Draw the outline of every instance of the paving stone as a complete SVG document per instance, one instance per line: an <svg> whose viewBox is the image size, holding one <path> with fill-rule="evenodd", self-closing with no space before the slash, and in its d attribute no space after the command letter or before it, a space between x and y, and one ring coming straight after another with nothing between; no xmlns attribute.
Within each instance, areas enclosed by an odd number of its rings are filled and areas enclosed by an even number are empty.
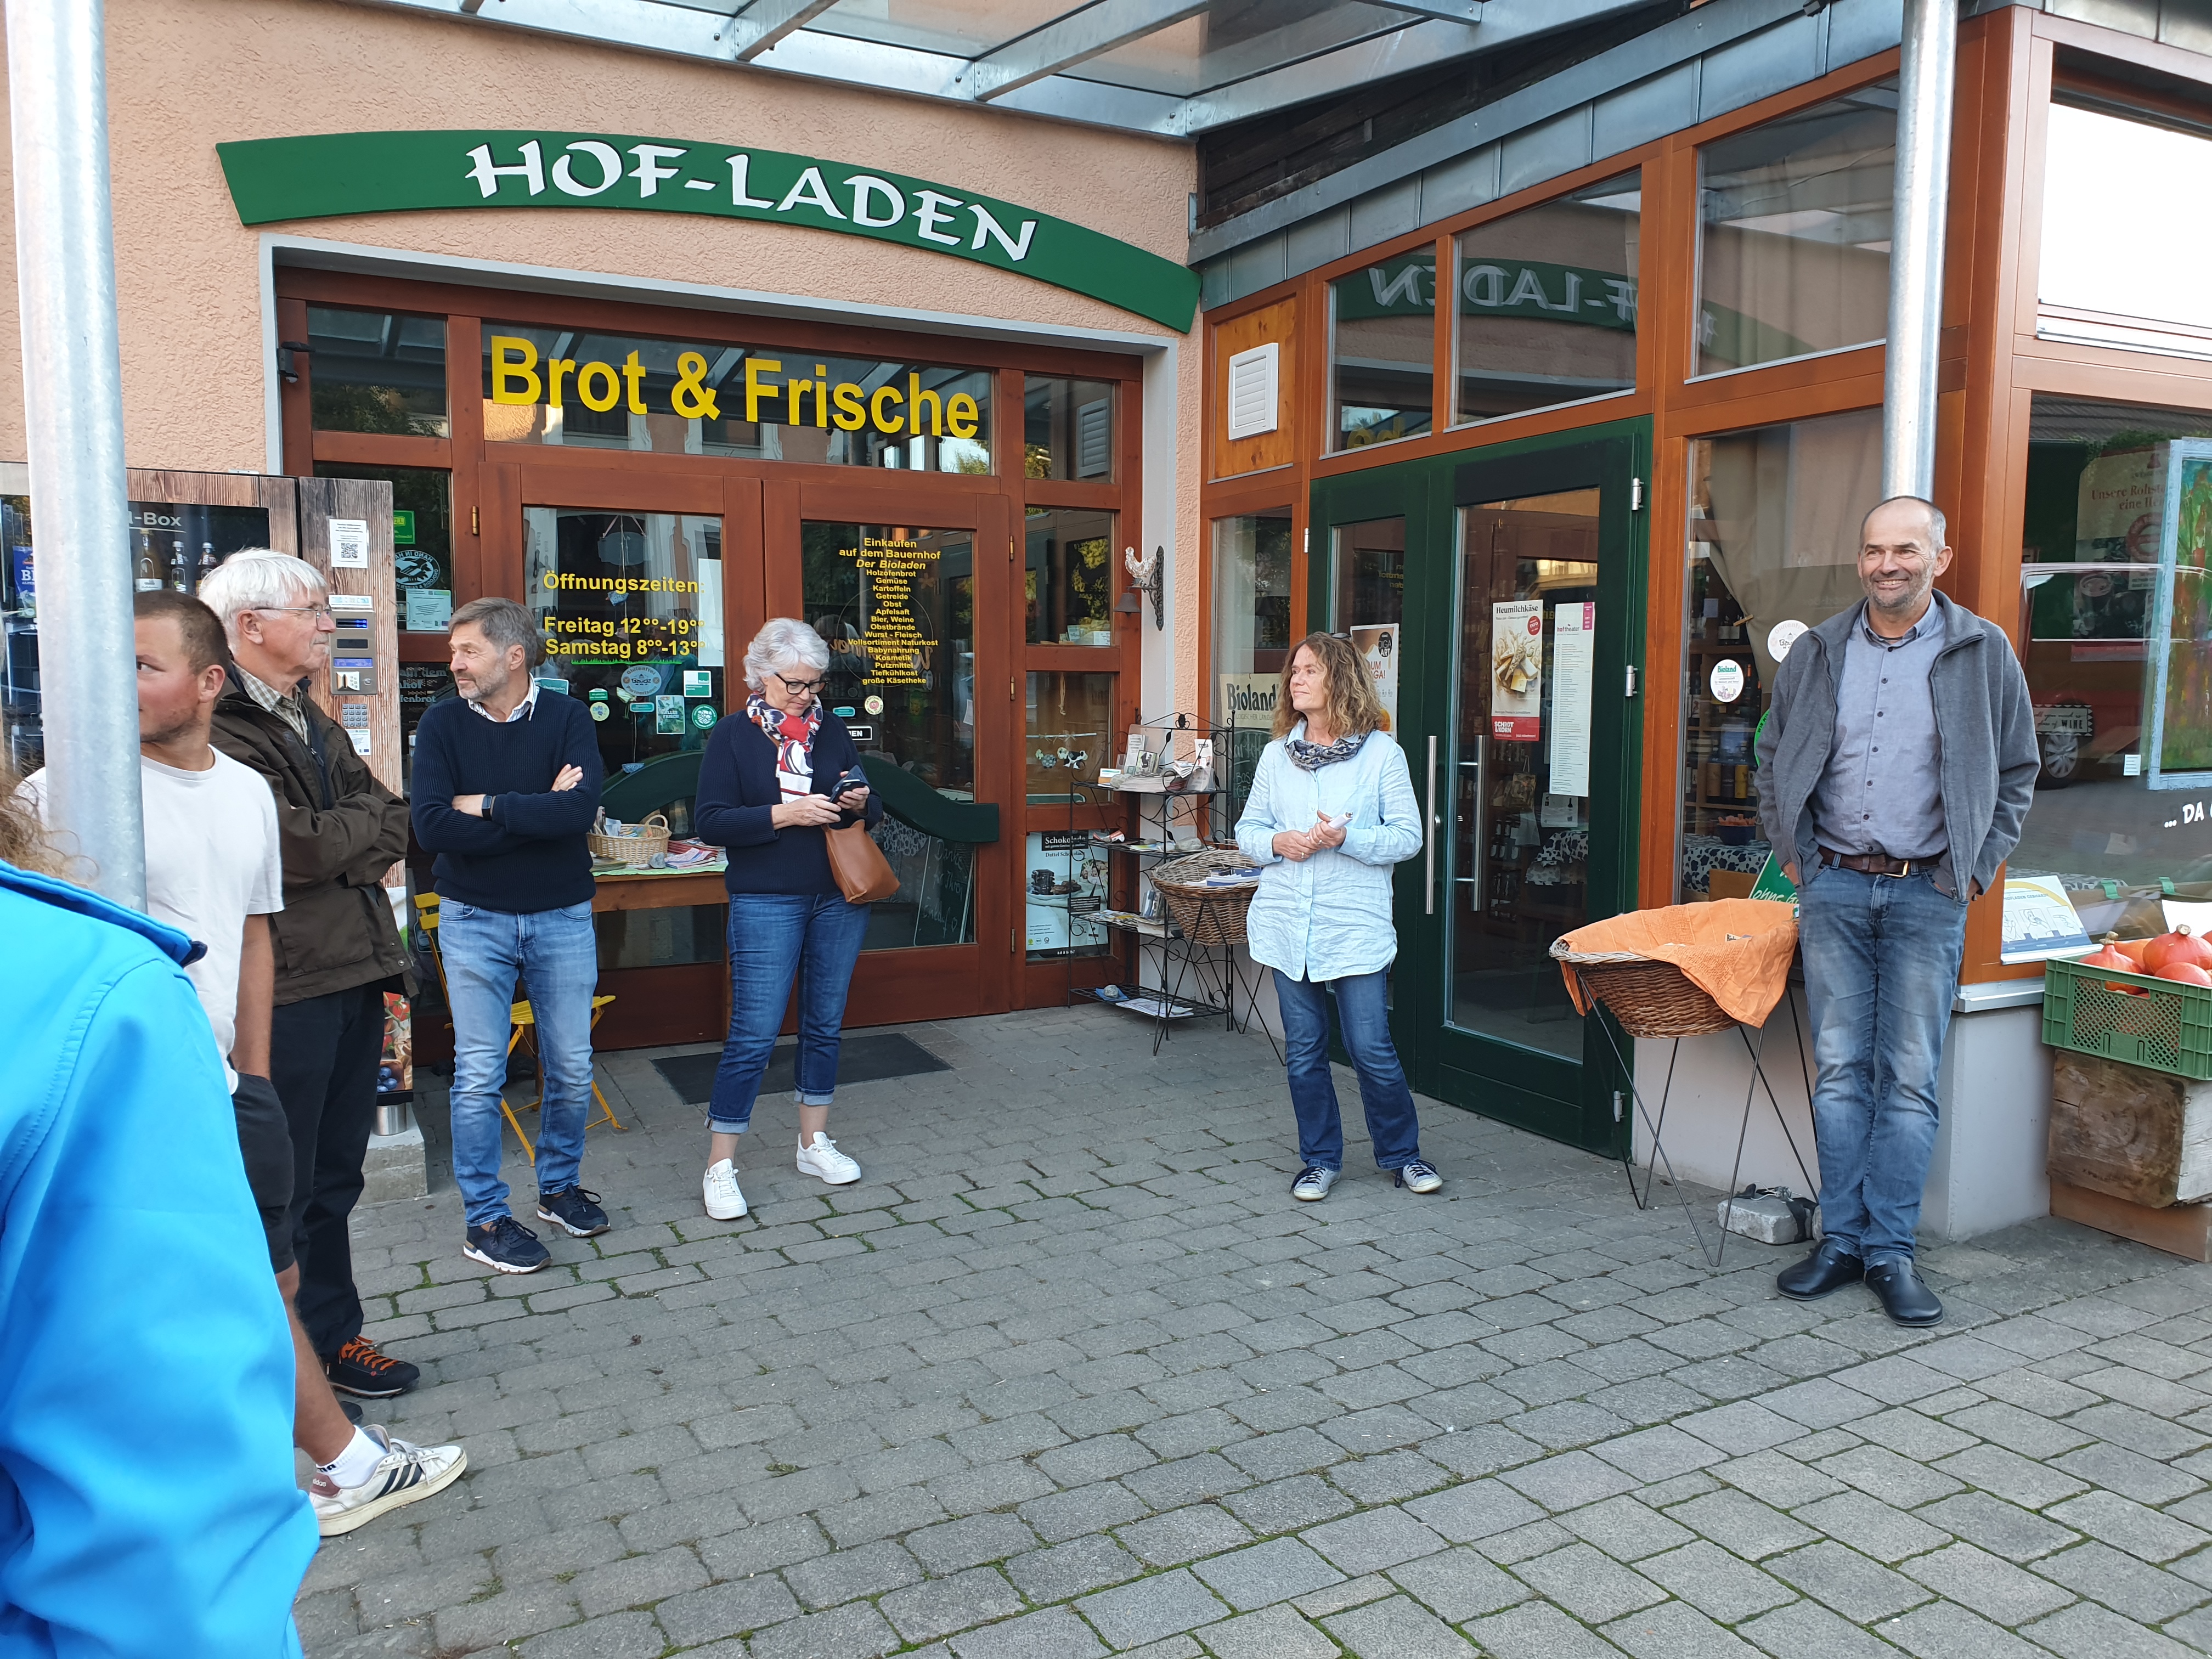
<svg viewBox="0 0 2212 1659"><path fill-rule="evenodd" d="M1504 1659L1618 1659L1622 1651L1554 1607L1542 1602L1529 1602L1468 1625L1468 1631L1483 1652Z"/></svg>
<svg viewBox="0 0 2212 1659"><path fill-rule="evenodd" d="M981 1514L909 1533L902 1541L930 1575L938 1576L1034 1550L1038 1540L1017 1516L1005 1514Z"/></svg>
<svg viewBox="0 0 2212 1659"><path fill-rule="evenodd" d="M1587 1623L1600 1624L1664 1599L1666 1593L1644 1577L1580 1542L1516 1565L1515 1574L1551 1601Z"/></svg>
<svg viewBox="0 0 2212 1659"><path fill-rule="evenodd" d="M557 1630L527 1641L518 1650L525 1659L657 1659L665 1650L666 1640L649 1614L641 1612L622 1612Z"/></svg>
<svg viewBox="0 0 2212 1659"><path fill-rule="evenodd" d="M1949 1541L1947 1534L1923 1520L1858 1492L1848 1492L1802 1507L1794 1512L1796 1519L1877 1560L1893 1564L1909 1556L1936 1548Z"/></svg>
<svg viewBox="0 0 2212 1659"><path fill-rule="evenodd" d="M748 1639L750 1659L874 1659L894 1651L902 1644L899 1637L875 1608L865 1604L852 1604L807 1616L761 1631Z"/></svg>
<svg viewBox="0 0 2212 1659"><path fill-rule="evenodd" d="M1352 1499L1318 1476L1307 1475L1290 1478L1229 1495L1222 1504L1255 1533L1263 1534L1296 1530L1348 1512L1355 1507Z"/></svg>
<svg viewBox="0 0 2212 1659"><path fill-rule="evenodd" d="M1825 1541L1768 1560L1766 1570L1799 1590L1831 1607L1847 1618L1863 1624L1887 1617L1929 1598L1924 1589L1833 1541Z"/></svg>
<svg viewBox="0 0 2212 1659"><path fill-rule="evenodd" d="M2111 1492L2093 1492L2052 1507L2047 1513L2053 1519L2146 1560L2163 1564L2207 1543L2207 1533Z"/></svg>
<svg viewBox="0 0 2212 1659"><path fill-rule="evenodd" d="M1433 1531L1455 1543L1464 1543L1520 1527L1541 1519L1545 1512L1528 1498L1497 1480L1479 1480L1408 1503L1405 1509Z"/></svg>
<svg viewBox="0 0 2212 1659"><path fill-rule="evenodd" d="M1955 1543L1905 1563L1901 1571L1948 1599L1997 1621L2014 1626L2056 1609L2074 1599L2066 1590L1968 1543Z"/></svg>
<svg viewBox="0 0 2212 1659"><path fill-rule="evenodd" d="M979 1566L942 1578L935 1578L884 1595L877 1607L908 1643L927 1641L992 1620L1006 1618L1024 1609L1023 1597L994 1568Z"/></svg>
<svg viewBox="0 0 2212 1659"><path fill-rule="evenodd" d="M1692 1534L1634 1498L1623 1495L1563 1514L1559 1519L1568 1529L1618 1560L1631 1562L1690 1541Z"/></svg>
<svg viewBox="0 0 2212 1659"><path fill-rule="evenodd" d="M1304 1542L1347 1575L1353 1577L1385 1569L1446 1547L1444 1539L1401 1509L1386 1508L1364 1512L1309 1529L1301 1534Z"/></svg>
<svg viewBox="0 0 2212 1659"><path fill-rule="evenodd" d="M1956 1604L1937 1601L1873 1626L1876 1633L1921 1659L2044 1659L2044 1651Z"/></svg>
<svg viewBox="0 0 2212 1659"><path fill-rule="evenodd" d="M2204 1483L2160 1462L2121 1446L2096 1443L2051 1460L2051 1466L2088 1481L2093 1486L2112 1491L2138 1502L2155 1507L2171 1504L2203 1489Z"/></svg>
<svg viewBox="0 0 2212 1659"><path fill-rule="evenodd" d="M1723 1461L1725 1454L1705 1441L1674 1427L1662 1425L1619 1437L1594 1449L1597 1455L1647 1484Z"/></svg>
<svg viewBox="0 0 2212 1659"><path fill-rule="evenodd" d="M2028 1457L2040 1459L2057 1456L2092 1441L2089 1435L2003 1401L1991 1401L1949 1415L1945 1421L1972 1434Z"/></svg>
<svg viewBox="0 0 2212 1659"><path fill-rule="evenodd" d="M1705 1614L1731 1625L1796 1599L1795 1593L1751 1565L1727 1553L1712 1543L1701 1540L1638 1562L1637 1570Z"/></svg>
<svg viewBox="0 0 2212 1659"><path fill-rule="evenodd" d="M1807 1425L1760 1402L1741 1401L1680 1418L1674 1425L1733 1456L1746 1455L1804 1436Z"/></svg>
<svg viewBox="0 0 2212 1659"><path fill-rule="evenodd" d="M2026 1629L2023 1633L2066 1659L2189 1659L2192 1650L2106 1608L2082 1601Z"/></svg>
<svg viewBox="0 0 2212 1659"><path fill-rule="evenodd" d="M1530 1593L1527 1587L1470 1548L1463 1547L1408 1562L1390 1570L1388 1576L1449 1624L1460 1624L1468 1619L1495 1612L1528 1598Z"/></svg>
<svg viewBox="0 0 2212 1659"><path fill-rule="evenodd" d="M1917 1513L1919 1520L1945 1530L2014 1563L2029 1561L2074 1541L2077 1534L2021 1507L1981 1492L1966 1492L1925 1507Z"/></svg>
<svg viewBox="0 0 2212 1659"><path fill-rule="evenodd" d="M1180 1565L1249 1542L1253 1534L1225 1510L1210 1504L1195 1504L1120 1528L1116 1534L1125 1547L1152 1567Z"/></svg>
<svg viewBox="0 0 2212 1659"><path fill-rule="evenodd" d="M1755 1560L1813 1540L1814 1533L1791 1517L1740 1491L1724 1490L1704 1495L1667 1510L1666 1518L1714 1541L1735 1555Z"/></svg>
<svg viewBox="0 0 2212 1659"><path fill-rule="evenodd" d="M1787 1509L1844 1491L1844 1483L1778 1451L1766 1451L1712 1467L1715 1477L1770 1504Z"/></svg>
<svg viewBox="0 0 2212 1659"><path fill-rule="evenodd" d="M651 1555L633 1557L586 1571L568 1584L587 1619L620 1609L647 1606L681 1593L702 1587L708 1582L707 1572L691 1549L674 1548Z"/></svg>
<svg viewBox="0 0 2212 1659"><path fill-rule="evenodd" d="M1447 1625L1412 1599L1400 1595L1325 1620L1322 1626L1340 1642L1347 1652L1362 1659L1474 1659L1476 1650Z"/></svg>
<svg viewBox="0 0 2212 1659"><path fill-rule="evenodd" d="M1883 1501L1905 1508L1928 1502L1960 1490L1960 1482L1882 1447L1866 1444L1820 1461L1820 1469Z"/></svg>
<svg viewBox="0 0 2212 1659"><path fill-rule="evenodd" d="M1219 1620L1231 1611L1184 1568L1085 1596L1073 1605L1110 1647L1120 1651Z"/></svg>
<svg viewBox="0 0 2212 1659"><path fill-rule="evenodd" d="M2159 1626L2206 1601L2212 1589L2150 1565L2095 1540L2033 1564L2034 1572L2130 1617Z"/></svg>
<svg viewBox="0 0 2212 1659"><path fill-rule="evenodd" d="M1814 1601L1799 1600L1737 1626L1737 1634L1778 1659L1895 1659L1895 1650Z"/></svg>
<svg viewBox="0 0 2212 1659"><path fill-rule="evenodd" d="M1199 1562L1193 1570L1196 1576L1231 1607L1242 1612L1292 1599L1345 1580L1346 1577L1297 1539L1278 1538Z"/></svg>
<svg viewBox="0 0 2212 1659"><path fill-rule="evenodd" d="M2087 1490L2087 1482L2002 1448L1984 1443L1933 1466L1946 1474L2027 1508L2039 1509Z"/></svg>
<svg viewBox="0 0 2212 1659"><path fill-rule="evenodd" d="M1755 1650L1700 1612L1680 1601L1668 1601L1621 1619L1606 1627L1606 1634L1620 1646L1643 1659L1755 1659Z"/></svg>
<svg viewBox="0 0 2212 1659"><path fill-rule="evenodd" d="M1553 1512L1575 1508L1630 1490L1637 1483L1624 1472L1583 1451L1572 1451L1505 1472L1498 1478Z"/></svg>
<svg viewBox="0 0 2212 1659"><path fill-rule="evenodd" d="M896 1544L883 1541L820 1556L786 1569L783 1577L807 1609L818 1609L863 1598L872 1598L891 1589L917 1582L925 1575L915 1559Z"/></svg>
<svg viewBox="0 0 2212 1659"><path fill-rule="evenodd" d="M1004 1564L1009 1576L1032 1603L1045 1604L1066 1601L1090 1591L1141 1576L1144 1565L1108 1535L1091 1535L1012 1558Z"/></svg>
<svg viewBox="0 0 2212 1659"><path fill-rule="evenodd" d="M1334 1659L1340 1650L1334 1641L1317 1629L1294 1608L1277 1606L1201 1628L1195 1634L1216 1659Z"/></svg>

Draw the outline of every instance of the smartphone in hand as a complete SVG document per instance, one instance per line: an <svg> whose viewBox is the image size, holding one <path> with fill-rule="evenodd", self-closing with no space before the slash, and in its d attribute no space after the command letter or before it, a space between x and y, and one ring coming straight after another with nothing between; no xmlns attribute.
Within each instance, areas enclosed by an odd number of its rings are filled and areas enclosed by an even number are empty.
<svg viewBox="0 0 2212 1659"><path fill-rule="evenodd" d="M840 801L851 789L866 787L867 781L864 771L857 765L839 777L830 791L830 797L834 801Z"/></svg>

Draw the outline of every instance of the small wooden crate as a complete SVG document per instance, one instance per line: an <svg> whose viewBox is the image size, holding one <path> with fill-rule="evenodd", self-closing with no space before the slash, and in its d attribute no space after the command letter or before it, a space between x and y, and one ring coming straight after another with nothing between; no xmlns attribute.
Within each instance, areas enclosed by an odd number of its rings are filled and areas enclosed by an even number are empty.
<svg viewBox="0 0 2212 1659"><path fill-rule="evenodd" d="M2054 1179L2133 1205L2158 1209L2212 1199L2212 1082L2192 1081L2167 1073L2067 1050L2054 1053L2052 1099L2048 1141L2048 1170Z"/></svg>
<svg viewBox="0 0 2212 1659"><path fill-rule="evenodd" d="M2212 1203L2150 1207L2069 1184L2055 1176L2051 1181L2051 1213L2055 1218L2069 1220L2195 1261L2212 1261Z"/></svg>

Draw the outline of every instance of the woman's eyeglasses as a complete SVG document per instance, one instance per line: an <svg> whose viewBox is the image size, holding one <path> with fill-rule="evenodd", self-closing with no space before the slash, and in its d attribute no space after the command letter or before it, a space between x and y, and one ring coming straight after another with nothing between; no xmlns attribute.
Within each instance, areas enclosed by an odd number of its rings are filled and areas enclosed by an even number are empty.
<svg viewBox="0 0 2212 1659"><path fill-rule="evenodd" d="M779 680L792 692L810 695L818 694L827 684L826 678L810 680L798 680L771 670Z"/></svg>

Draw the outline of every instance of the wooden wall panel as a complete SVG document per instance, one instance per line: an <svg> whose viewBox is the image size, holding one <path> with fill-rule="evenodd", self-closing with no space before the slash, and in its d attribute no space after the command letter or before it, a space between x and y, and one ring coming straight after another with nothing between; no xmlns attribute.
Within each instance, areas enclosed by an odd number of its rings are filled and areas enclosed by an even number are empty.
<svg viewBox="0 0 2212 1659"><path fill-rule="evenodd" d="M1295 295L1209 326L1208 382L1209 422L1213 477L1227 477L1287 465L1295 459L1299 410L1297 363L1299 299ZM1227 436L1227 366L1230 356L1271 341L1280 345L1278 387L1279 426L1272 432L1232 441Z"/></svg>
<svg viewBox="0 0 2212 1659"><path fill-rule="evenodd" d="M383 481L299 478L301 556L322 574L334 595L366 595L371 599L371 650L379 669L377 690L372 696L334 696L328 676L320 677L311 687L317 703L343 724L343 705L366 702L368 706L368 746L365 758L377 780L396 793L404 793L398 666L398 641L392 485ZM333 519L364 520L369 526L370 549L368 568L333 568L330 554L330 521Z"/></svg>

